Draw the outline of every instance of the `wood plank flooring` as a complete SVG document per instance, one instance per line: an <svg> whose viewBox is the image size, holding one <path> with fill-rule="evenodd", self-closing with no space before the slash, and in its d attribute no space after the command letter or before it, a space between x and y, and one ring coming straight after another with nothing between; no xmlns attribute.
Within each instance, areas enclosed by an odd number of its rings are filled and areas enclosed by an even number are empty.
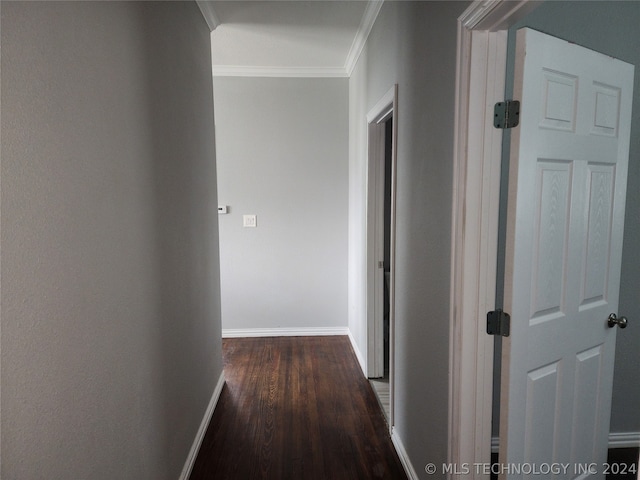
<svg viewBox="0 0 640 480"><path fill-rule="evenodd" d="M223 344L226 383L202 444L191 475L190 480L214 479L273 480L299 479L310 480L407 479L391 441L384 417L370 384L363 376L347 337L330 337L287 337L224 339Z"/></svg>

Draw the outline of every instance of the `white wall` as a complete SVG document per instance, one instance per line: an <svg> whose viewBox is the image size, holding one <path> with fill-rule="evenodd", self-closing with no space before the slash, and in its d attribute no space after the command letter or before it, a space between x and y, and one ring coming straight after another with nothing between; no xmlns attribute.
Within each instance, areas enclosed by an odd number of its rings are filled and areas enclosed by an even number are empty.
<svg viewBox="0 0 640 480"><path fill-rule="evenodd" d="M195 2L2 2L2 119L1 344L2 390L2 462L0 476L5 479L175 479L179 476L222 369L220 331L215 159L209 32Z"/></svg>
<svg viewBox="0 0 640 480"><path fill-rule="evenodd" d="M215 77L214 82L219 202L230 207L228 215L219 215L220 235L223 330L284 328L295 329L347 327L348 80L341 78L271 78ZM242 214L257 214L257 228L242 228Z"/></svg>
<svg viewBox="0 0 640 480"><path fill-rule="evenodd" d="M452 176L456 39L456 19L467 6L467 2L385 2L350 80L349 233L349 327L362 353L366 355L365 269L366 133L366 114L394 84L398 83L398 116L395 120L398 131L397 169L397 196L395 342L395 432L403 444L419 478L429 478L423 468L429 461L439 465L447 461L448 425L449 297L451 250Z"/></svg>

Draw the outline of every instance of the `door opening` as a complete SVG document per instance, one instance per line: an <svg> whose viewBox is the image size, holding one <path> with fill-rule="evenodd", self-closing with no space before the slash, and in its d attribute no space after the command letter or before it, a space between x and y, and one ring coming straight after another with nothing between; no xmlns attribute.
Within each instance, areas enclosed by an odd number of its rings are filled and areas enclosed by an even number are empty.
<svg viewBox="0 0 640 480"><path fill-rule="evenodd" d="M390 367L390 310L391 240L391 189L393 140L393 116L384 123L384 175L383 208L383 278L381 295L383 299L382 332L382 350L375 353L382 358L375 363L382 364L382 369L380 377L370 379L372 385L387 419L389 419L390 409L390 391L389 387Z"/></svg>
<svg viewBox="0 0 640 480"><path fill-rule="evenodd" d="M394 296L395 188L396 141L397 135L396 95L397 87L393 87L367 116L368 126L368 138L367 236L367 375L372 381L372 385L377 394L388 421L389 427L393 426L393 346Z"/></svg>
<svg viewBox="0 0 640 480"><path fill-rule="evenodd" d="M391 230L391 187L392 165L393 139L393 116L385 122L385 138L384 193L384 277L383 295L384 299L383 324L383 376L388 382L389 376L390 308L390 286Z"/></svg>

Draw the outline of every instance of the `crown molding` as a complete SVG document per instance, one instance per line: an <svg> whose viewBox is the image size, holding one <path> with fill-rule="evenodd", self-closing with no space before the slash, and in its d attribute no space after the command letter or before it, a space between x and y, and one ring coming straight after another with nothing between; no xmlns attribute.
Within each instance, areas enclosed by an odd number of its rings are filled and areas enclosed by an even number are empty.
<svg viewBox="0 0 640 480"><path fill-rule="evenodd" d="M215 30L220 24L219 19L213 7L213 2L205 0L195 0L211 32Z"/></svg>
<svg viewBox="0 0 640 480"><path fill-rule="evenodd" d="M273 77L310 78L339 78L350 77L365 46L370 32L385 0L369 0L366 8L343 67L294 67L213 65L213 77L233 76L238 77ZM196 0L212 32L220 23L216 15L211 2L206 0Z"/></svg>
<svg viewBox="0 0 640 480"><path fill-rule="evenodd" d="M350 77L361 54L366 44L368 37L383 4L385 0L370 0L368 3L364 13L359 27L346 59L344 67L348 77Z"/></svg>
<svg viewBox="0 0 640 480"><path fill-rule="evenodd" d="M220 65L213 65L213 77L233 76L238 77L281 77L304 78L316 78L337 77L341 78L348 77L347 71L342 67L286 67L266 66L262 67L256 66L242 66Z"/></svg>
<svg viewBox="0 0 640 480"><path fill-rule="evenodd" d="M539 0L514 0L510 1L498 0L475 0L463 13L459 19L461 26L469 30L478 29L493 32L509 28L509 26L523 18L543 2Z"/></svg>

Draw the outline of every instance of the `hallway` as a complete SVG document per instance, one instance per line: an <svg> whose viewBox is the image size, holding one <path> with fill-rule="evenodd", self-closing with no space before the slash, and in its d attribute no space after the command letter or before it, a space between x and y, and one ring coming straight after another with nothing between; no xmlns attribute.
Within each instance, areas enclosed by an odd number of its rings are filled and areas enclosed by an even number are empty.
<svg viewBox="0 0 640 480"><path fill-rule="evenodd" d="M389 479L406 479L405 475L388 433L388 429L374 393L360 369L347 337L329 336L325 337L280 337L223 339L224 369L226 382L197 458L190 479L267 479L344 480L384 478Z"/></svg>

